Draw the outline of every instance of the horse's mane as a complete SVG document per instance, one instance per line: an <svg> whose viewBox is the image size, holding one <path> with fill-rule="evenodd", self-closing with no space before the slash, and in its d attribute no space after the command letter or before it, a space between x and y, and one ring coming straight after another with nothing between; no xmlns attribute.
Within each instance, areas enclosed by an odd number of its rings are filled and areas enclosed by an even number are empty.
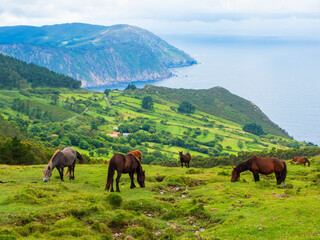
<svg viewBox="0 0 320 240"><path fill-rule="evenodd" d="M134 153L130 152L129 151L128 155L132 155L135 159L136 160L137 160L141 168L141 163L139 159L136 157Z"/></svg>
<svg viewBox="0 0 320 240"><path fill-rule="evenodd" d="M51 171L52 169L52 161L54 157L55 157L58 152L60 152L59 148L57 151L56 149L56 151L51 158L48 164L48 166L50 166Z"/></svg>
<svg viewBox="0 0 320 240"><path fill-rule="evenodd" d="M248 170L251 166L252 161L255 156L252 157L245 161L238 164L235 168L237 172L242 172Z"/></svg>

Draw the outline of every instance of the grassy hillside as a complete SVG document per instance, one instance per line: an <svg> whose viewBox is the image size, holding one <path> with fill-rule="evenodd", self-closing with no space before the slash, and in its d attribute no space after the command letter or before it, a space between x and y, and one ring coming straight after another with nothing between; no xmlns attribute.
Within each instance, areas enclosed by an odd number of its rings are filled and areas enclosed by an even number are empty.
<svg viewBox="0 0 320 240"><path fill-rule="evenodd" d="M255 123L261 125L265 132L285 137L289 137L286 132L275 124L253 103L249 101L231 93L227 90L221 87L216 87L209 89L196 90L194 89L177 89L153 86L151 85L147 85L142 89L137 90L137 95L142 93L147 94L179 104L185 101L189 102L196 106L200 111L234 122L241 124L243 126L250 123Z"/></svg>
<svg viewBox="0 0 320 240"><path fill-rule="evenodd" d="M108 165L76 165L75 180L60 182L56 169L48 183L42 182L42 166L0 166L0 181L1 186L0 203L0 239L74 239L80 237L84 239L318 239L320 235L319 228L319 195L320 157L311 158L311 168L287 163L288 169L286 185L276 187L274 175L262 176L260 182L254 183L251 172L242 173L240 181L235 183L230 182L231 167L217 167L209 169L173 168L146 165L142 166L146 172L146 188L130 189L130 180L128 174L122 175L120 183L121 194L104 192Z"/></svg>
<svg viewBox="0 0 320 240"><path fill-rule="evenodd" d="M66 89L47 89L43 88L18 91L0 90L0 103L2 107L0 112L4 118L21 129L26 137L45 146L50 147L62 148L68 146L74 146L81 152L96 158L109 159L116 151L125 153L132 148L140 149L145 156L143 161L147 163L165 161L163 160L174 161L178 158L178 151L190 152L194 156L216 156L232 154L237 155L239 151L255 151L270 150L274 148L286 149L294 147L304 147L308 145L277 135L269 134L258 136L243 131L240 124L223 119L215 114L211 114L198 110L193 114L184 114L177 112L178 104L165 98L153 95L155 102L153 110L146 110L141 108L141 104L144 93L139 96L135 93L116 91L111 92L109 96L111 108L108 107L102 93L83 90L75 90L71 92ZM113 132L116 127L121 131L132 133L126 138L121 137L114 139L105 135ZM104 150L99 152L100 147Z"/></svg>

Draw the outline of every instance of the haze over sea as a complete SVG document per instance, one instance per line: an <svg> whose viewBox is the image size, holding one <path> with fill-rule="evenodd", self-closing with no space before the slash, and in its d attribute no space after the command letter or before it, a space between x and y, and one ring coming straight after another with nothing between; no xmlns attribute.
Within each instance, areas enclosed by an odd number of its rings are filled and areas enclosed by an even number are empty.
<svg viewBox="0 0 320 240"><path fill-rule="evenodd" d="M207 89L216 86L220 86L239 96L251 101L255 104L274 122L289 133L295 140L311 142L320 146L320 73L319 69L320 63L320 42L300 39L261 38L245 37L229 37L181 35L161 36L164 40L188 53L200 63L190 67L172 69L176 76L156 82L135 83L137 87L142 87L148 83L158 86L163 86L173 88ZM127 85L108 86L108 88L115 88L122 89ZM100 90L104 88L90 88L94 90Z"/></svg>

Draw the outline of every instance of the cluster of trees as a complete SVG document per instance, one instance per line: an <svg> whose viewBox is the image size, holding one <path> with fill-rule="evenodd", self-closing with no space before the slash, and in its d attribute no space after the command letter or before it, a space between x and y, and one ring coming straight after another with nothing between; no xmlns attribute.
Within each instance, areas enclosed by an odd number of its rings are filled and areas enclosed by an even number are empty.
<svg viewBox="0 0 320 240"><path fill-rule="evenodd" d="M149 110L153 109L154 102L152 97L151 96L147 96L142 99L142 103L141 107L144 109Z"/></svg>
<svg viewBox="0 0 320 240"><path fill-rule="evenodd" d="M31 104L29 100L22 100L19 98L15 98L12 105L12 109L22 113L28 116L32 119L41 119L45 121L55 121L54 115L50 111L46 111L42 110L39 106L35 106Z"/></svg>
<svg viewBox="0 0 320 240"><path fill-rule="evenodd" d="M185 101L184 101L179 105L178 110L178 112L185 113L194 113L196 109L196 107L190 103Z"/></svg>
<svg viewBox="0 0 320 240"><path fill-rule="evenodd" d="M259 125L255 123L251 123L244 125L243 130L243 131L251 133L259 136L265 134L265 133L260 125Z"/></svg>
<svg viewBox="0 0 320 240"><path fill-rule="evenodd" d="M53 151L45 148L38 144L26 140L22 142L18 137L8 138L1 136L2 140L0 142L0 164L23 165L27 165L47 163L52 155Z"/></svg>
<svg viewBox="0 0 320 240"><path fill-rule="evenodd" d="M26 87L28 83L33 87L45 86L54 87L63 87L75 89L79 89L81 86L81 81L76 80L67 76L53 72L46 68L38 66L34 64L29 64L14 58L0 54L0 88L12 89L16 88L20 89Z"/></svg>

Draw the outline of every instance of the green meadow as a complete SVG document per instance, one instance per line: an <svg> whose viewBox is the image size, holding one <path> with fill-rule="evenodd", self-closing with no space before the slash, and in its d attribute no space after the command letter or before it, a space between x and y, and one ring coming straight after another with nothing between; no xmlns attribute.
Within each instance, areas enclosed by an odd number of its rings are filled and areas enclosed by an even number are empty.
<svg viewBox="0 0 320 240"><path fill-rule="evenodd" d="M320 239L320 233L320 157L312 157L310 167L292 164L292 161L287 161L288 172L285 184L277 187L274 175L261 176L260 181L255 183L250 172L241 173L240 182L230 183L231 166L216 167L207 169L195 168L172 168L150 165L143 165L146 175L146 187L130 189L130 179L128 174L123 174L120 181L120 193L111 193L103 190L106 183L108 164L85 165L76 165L75 180L70 181L65 176L65 182L60 182L57 170L55 170L49 182L42 182L43 165L21 166L0 165L0 239L149 239Z"/></svg>

